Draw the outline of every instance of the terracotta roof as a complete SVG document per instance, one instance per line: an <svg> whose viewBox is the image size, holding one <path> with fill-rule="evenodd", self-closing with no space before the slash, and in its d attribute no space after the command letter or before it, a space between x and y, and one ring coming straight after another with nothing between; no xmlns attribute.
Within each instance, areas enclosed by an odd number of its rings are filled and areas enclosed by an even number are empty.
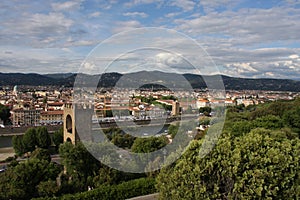
<svg viewBox="0 0 300 200"><path fill-rule="evenodd" d="M52 111L43 111L42 110L41 115L63 115L63 110L56 110Z"/></svg>

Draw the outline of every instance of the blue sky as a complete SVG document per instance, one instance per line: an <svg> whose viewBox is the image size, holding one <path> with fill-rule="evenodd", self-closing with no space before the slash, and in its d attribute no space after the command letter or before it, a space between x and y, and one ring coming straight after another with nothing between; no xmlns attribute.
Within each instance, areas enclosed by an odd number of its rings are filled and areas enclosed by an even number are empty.
<svg viewBox="0 0 300 200"><path fill-rule="evenodd" d="M218 68L220 73L231 76L260 78L300 78L300 0L266 0L262 1L250 0L202 0L198 1L188 0L134 0L124 1L112 0L108 1L96 0L83 0L63 1L51 0L47 1L27 0L1 0L0 5L0 72L51 73L78 72L81 64L89 53L93 49L101 42L120 32L133 30L137 28L153 27L173 29L199 43L211 57ZM166 53L162 56L162 52L157 52L155 56L153 52L146 55L159 57L159 61L166 59L173 62L179 60ZM193 72L183 66L182 72ZM117 53L110 55L106 52L105 56L113 58ZM192 52L184 52L196 57ZM172 45L175 46L176 40L172 40ZM114 69L119 69L116 63ZM185 46L183 42L177 44Z"/></svg>

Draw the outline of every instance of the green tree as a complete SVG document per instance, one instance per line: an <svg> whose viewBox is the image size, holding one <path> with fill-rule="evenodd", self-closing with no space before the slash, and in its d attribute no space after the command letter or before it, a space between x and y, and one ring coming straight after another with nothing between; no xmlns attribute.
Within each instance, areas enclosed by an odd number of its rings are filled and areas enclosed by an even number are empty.
<svg viewBox="0 0 300 200"><path fill-rule="evenodd" d="M51 161L51 157L49 151L45 149L41 148L38 148L34 150L30 156L30 158L35 158L41 160L45 160L49 162Z"/></svg>
<svg viewBox="0 0 300 200"><path fill-rule="evenodd" d="M75 145L74 145L70 143L65 143L59 146L59 154L62 160L62 164L65 166L67 174L74 181L71 183L77 185L79 190L85 190L87 186L86 183L87 183L87 179L89 176L93 176L96 174L100 167L100 162L93 157L87 150L84 145L80 142L79 142Z"/></svg>
<svg viewBox="0 0 300 200"><path fill-rule="evenodd" d="M112 143L121 148L128 148L130 149L134 142L135 138L136 137L134 137L129 134L113 134L112 139Z"/></svg>
<svg viewBox="0 0 300 200"><path fill-rule="evenodd" d="M46 127L39 127L38 129L37 127L36 133L36 137L37 143L40 148L44 148L47 149L51 144L51 140L50 136Z"/></svg>
<svg viewBox="0 0 300 200"><path fill-rule="evenodd" d="M40 182L37 186L37 188L39 196L46 197L54 197L57 193L58 195L59 190L59 186L57 184L56 180L48 180L46 181Z"/></svg>
<svg viewBox="0 0 300 200"><path fill-rule="evenodd" d="M300 170L300 143L299 139L289 139L283 136L282 130L272 131L264 129L255 129L248 134L238 137L233 137L229 134L223 134L212 151L202 159L199 155L202 141L193 141L181 159L179 159L174 167L167 167L162 170L157 179L157 187L160 193L160 199L297 199L300 195L300 178L299 174Z"/></svg>
<svg viewBox="0 0 300 200"><path fill-rule="evenodd" d="M0 104L0 118L6 126L6 124L7 124L11 115L10 112L10 110L7 106Z"/></svg>
<svg viewBox="0 0 300 200"><path fill-rule="evenodd" d="M17 156L22 156L25 152L26 154L26 150L23 142L23 136L19 136L15 135L14 137L13 135L12 141L13 147L15 152Z"/></svg>
<svg viewBox="0 0 300 200"><path fill-rule="evenodd" d="M199 108L199 113L204 113L207 117L209 114L209 112L210 114L212 110L211 107L203 107Z"/></svg>
<svg viewBox="0 0 300 200"><path fill-rule="evenodd" d="M168 134L172 136L173 139L176 135L179 129L179 123L178 123L175 125L171 124L168 128Z"/></svg>
<svg viewBox="0 0 300 200"><path fill-rule="evenodd" d="M300 133L300 109L298 106L296 109L290 110L285 112L283 116L284 122L296 132Z"/></svg>
<svg viewBox="0 0 300 200"><path fill-rule="evenodd" d="M57 151L59 147L59 145L63 143L63 130L62 128L60 129L59 130L54 132L53 136L52 140L53 138L53 143L55 144Z"/></svg>
<svg viewBox="0 0 300 200"><path fill-rule="evenodd" d="M253 123L253 127L260 127L268 129L279 129L284 127L284 123L282 119L278 116L271 115L267 115L255 119L252 123Z"/></svg>
<svg viewBox="0 0 300 200"><path fill-rule="evenodd" d="M28 128L30 129L27 129L23 137L23 142L25 150L25 152L30 152L34 151L37 145L38 145L37 140L37 136L36 129L32 128Z"/></svg>
<svg viewBox="0 0 300 200"><path fill-rule="evenodd" d="M168 143L168 139L166 137L162 136L160 137L154 137L140 138L136 138L132 146L131 150L136 153L147 153L155 151L163 147Z"/></svg>
<svg viewBox="0 0 300 200"><path fill-rule="evenodd" d="M20 163L14 167L10 168L3 173L0 174L0 199L30 199L33 197L37 197L39 193L38 194L37 186L42 182L50 180L55 181L58 175L62 170L62 168L55 164L46 160L42 160L35 158L30 158L30 159Z"/></svg>

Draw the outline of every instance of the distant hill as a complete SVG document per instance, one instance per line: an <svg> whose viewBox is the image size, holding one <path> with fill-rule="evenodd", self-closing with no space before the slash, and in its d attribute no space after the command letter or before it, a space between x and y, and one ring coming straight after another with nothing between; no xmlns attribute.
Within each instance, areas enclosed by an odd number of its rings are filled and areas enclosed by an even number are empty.
<svg viewBox="0 0 300 200"><path fill-rule="evenodd" d="M125 74L115 73L106 73L102 75L99 82L100 75L94 75L80 74L79 78L82 78L82 82L84 86L92 85L98 82L98 87L114 87L151 88L152 84L156 88L159 86L171 88L179 88L183 89L188 87L197 88L207 88L206 84L204 80L215 80L213 76L201 76L193 74L183 74L183 75L172 73L168 73L157 71L140 71L142 72L137 72ZM289 91L300 92L300 81L284 79L261 79L239 78L221 75L225 88L229 90L262 90L285 91ZM72 87L77 76L77 74L68 73L64 74L48 74L44 75L31 73L30 74L16 73L0 73L0 86L9 85L32 85L30 86L38 85L45 86L52 85Z"/></svg>
<svg viewBox="0 0 300 200"><path fill-rule="evenodd" d="M7 85L49 85L55 85L58 81L54 79L43 75L31 73L30 74L16 73L0 73L0 86Z"/></svg>
<svg viewBox="0 0 300 200"><path fill-rule="evenodd" d="M70 77L74 75L74 73L56 73L54 74L43 74L44 76L49 77L55 79L65 79Z"/></svg>

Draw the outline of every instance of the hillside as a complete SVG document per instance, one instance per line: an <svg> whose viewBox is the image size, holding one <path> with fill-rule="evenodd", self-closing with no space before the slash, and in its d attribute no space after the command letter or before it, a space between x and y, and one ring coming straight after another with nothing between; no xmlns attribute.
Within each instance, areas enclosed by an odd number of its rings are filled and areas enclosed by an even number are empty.
<svg viewBox="0 0 300 200"><path fill-rule="evenodd" d="M115 73L106 73L102 75L100 80L98 83L98 87L130 87L134 88L139 87L151 87L151 83L157 87L157 85L161 85L162 87L177 88L183 89L188 87L199 88L207 88L204 79L213 79L215 76L203 76L192 74L182 74L184 75L154 71L151 72L147 71L140 71L142 72L137 72L125 74ZM239 78L226 76L222 75L224 85L227 90L262 90L285 91L300 92L300 81L283 79L261 79ZM39 85L43 86L52 85L72 87L77 76L78 75L70 73L64 74L48 74L44 75L31 73L30 74L16 73L0 73L0 86L11 85ZM94 75L80 74L80 77L84 80L83 85L91 85L99 80L100 76L98 75Z"/></svg>

